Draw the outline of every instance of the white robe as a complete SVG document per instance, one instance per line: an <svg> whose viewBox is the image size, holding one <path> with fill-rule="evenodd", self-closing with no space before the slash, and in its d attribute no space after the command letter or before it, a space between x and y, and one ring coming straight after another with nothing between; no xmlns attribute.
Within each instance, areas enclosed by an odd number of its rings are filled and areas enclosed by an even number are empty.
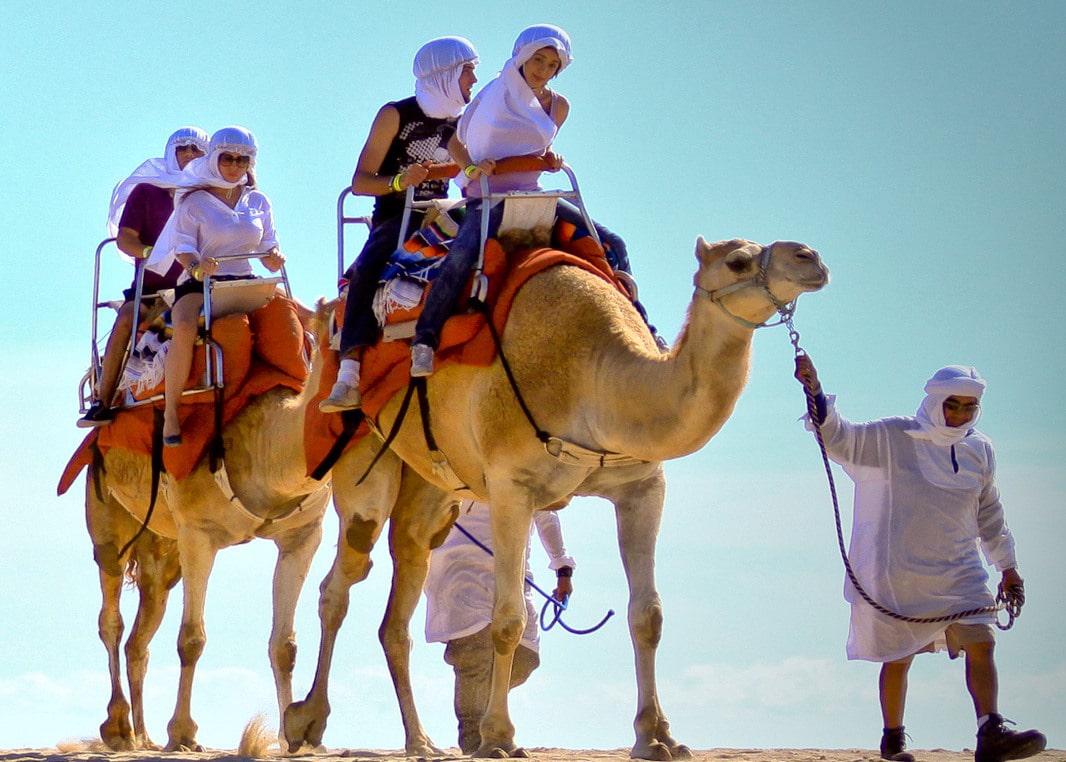
<svg viewBox="0 0 1066 762"><path fill-rule="evenodd" d="M433 551L424 590L427 599L426 628L426 642L446 642L477 633L491 624L494 595L494 559L457 529L453 527L444 543ZM566 553L557 511L539 511L534 514L534 526L550 559L549 568L555 570L565 566L575 567L574 560ZM492 548L490 513L487 504L464 500L457 523L487 547ZM539 651L538 611L534 606L531 587L525 585L527 623L521 643L535 652ZM532 577L528 561L529 546L527 542L525 577Z"/></svg>
<svg viewBox="0 0 1066 762"><path fill-rule="evenodd" d="M854 514L849 554L851 565L861 585L876 602L900 614L917 617L938 616L995 604L978 546L988 563L1000 571L1015 566L1014 538L1006 525L995 479L995 455L990 439L973 429L953 447L959 472L954 471L951 448L907 434L920 426L914 417L896 417L855 424L838 415L831 396L822 432L829 456L841 465L855 483ZM860 597L849 580L845 579L844 597L851 603L851 624L847 647L848 658L885 662L907 657L930 644L941 649L947 623L918 624L901 622L878 613ZM965 619L966 623L994 622L993 613Z"/></svg>

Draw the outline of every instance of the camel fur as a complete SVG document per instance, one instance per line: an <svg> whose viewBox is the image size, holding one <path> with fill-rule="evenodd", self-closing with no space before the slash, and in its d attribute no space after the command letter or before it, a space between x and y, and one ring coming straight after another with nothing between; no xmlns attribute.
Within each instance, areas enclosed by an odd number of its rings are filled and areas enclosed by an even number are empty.
<svg viewBox="0 0 1066 762"><path fill-rule="evenodd" d="M272 540L278 548L273 595L273 625L269 640L269 655L276 686L279 714L292 700L292 671L296 654L294 619L297 600L321 537L322 522L330 494L328 481L308 478L304 456L304 410L318 386L322 363L316 355L313 371L301 394L280 387L254 398L223 430L228 480L238 500L228 501L203 458L188 477L178 482L163 475L158 499L147 530L133 545L126 560L118 558L118 553L145 521L149 504L151 469L149 456L111 447L90 470L86 482L86 515L103 596L98 631L108 653L112 691L107 718L100 728L102 740L113 750L156 748L145 730L142 703L148 644L161 622L169 590L183 577L184 605L178 643L181 666L176 706L168 727L167 750L201 750L196 740L197 726L190 713L195 666L206 644L204 609L208 578L218 550L259 538ZM119 649L124 626L119 608L123 572L133 568L141 595L138 613L126 647L130 702L123 693Z"/></svg>
<svg viewBox="0 0 1066 762"><path fill-rule="evenodd" d="M429 379L428 390L436 440L459 478L492 507L496 586L492 633L497 653L489 705L480 727L482 744L474 756L526 756L515 740L506 702L512 659L525 624L521 571L533 513L576 494L602 496L615 504L620 549L631 592L627 616L635 653L638 697L632 757L664 760L691 756L688 749L673 738L658 699L655 677L655 656L664 616L654 579L655 546L665 494L662 460L684 456L702 447L725 424L747 380L754 327L776 313L774 305L761 288L743 288L714 303L706 294L750 279L759 272L762 247L742 239L710 244L699 238L696 250L699 267L686 323L672 351L663 356L632 304L600 278L572 267L554 267L532 278L518 293L501 341L523 396L541 429L591 450L627 455L645 462L611 469L568 465L548 454L523 414L498 359L489 367L448 366ZM431 546L451 524L445 501L428 499L425 506L402 497L394 502L390 547L394 560L393 589L380 635L387 652L407 735L407 753L422 756L436 751L418 724L405 665L409 639L406 626L417 602ZM321 587L320 608L323 637L315 683L307 699L289 708L283 722L291 749L321 742L328 712L325 688L336 633L347 611L348 587L368 572L366 538L358 509L343 499L349 477L335 470L334 489L344 537L354 529L364 546L354 553L351 541L339 543L337 561ZM768 288L780 304L824 287L829 273L816 252L801 243L773 243L766 271ZM450 487L429 458L417 409L411 408L392 449L416 474L441 491ZM411 479L398 464L383 461L382 503ZM377 421L382 430L391 430L399 407L399 394L383 410Z"/></svg>

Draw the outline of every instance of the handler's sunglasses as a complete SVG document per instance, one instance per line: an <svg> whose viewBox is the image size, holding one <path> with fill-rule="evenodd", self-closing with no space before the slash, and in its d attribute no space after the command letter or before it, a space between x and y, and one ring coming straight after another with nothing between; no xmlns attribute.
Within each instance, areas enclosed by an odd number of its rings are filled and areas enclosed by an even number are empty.
<svg viewBox="0 0 1066 762"><path fill-rule="evenodd" d="M944 403L944 409L954 413L974 413L980 406L980 404L976 402L970 403L965 403L952 399L947 399Z"/></svg>

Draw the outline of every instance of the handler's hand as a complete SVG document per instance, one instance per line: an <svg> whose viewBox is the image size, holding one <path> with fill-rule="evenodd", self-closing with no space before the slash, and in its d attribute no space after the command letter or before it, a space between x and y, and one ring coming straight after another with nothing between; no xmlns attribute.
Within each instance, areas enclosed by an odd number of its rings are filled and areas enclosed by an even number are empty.
<svg viewBox="0 0 1066 762"><path fill-rule="evenodd" d="M821 392L821 387L815 367L809 356L805 354L797 355L795 362L796 368L794 375L796 379L800 381L812 394L816 395Z"/></svg>

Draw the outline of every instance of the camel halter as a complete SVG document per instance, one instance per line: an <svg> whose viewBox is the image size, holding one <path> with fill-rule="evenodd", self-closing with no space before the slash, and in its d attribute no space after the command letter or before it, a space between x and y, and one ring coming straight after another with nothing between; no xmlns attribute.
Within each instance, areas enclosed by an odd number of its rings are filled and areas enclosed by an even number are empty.
<svg viewBox="0 0 1066 762"><path fill-rule="evenodd" d="M795 312L797 303L795 299L787 303L781 302L770 290L768 282L768 268L772 255L772 245L761 247L758 272L752 277L715 290L707 290L695 283L696 293L706 297L737 323L751 329L755 329L786 324L791 325L791 319ZM721 299L730 294L753 287L761 289L777 311L779 318L777 322L771 323L765 321L761 323L753 323L731 312Z"/></svg>
<svg viewBox="0 0 1066 762"><path fill-rule="evenodd" d="M991 613L996 615L996 627L1004 631L1009 630L1020 615L1024 600L1024 593L1017 590L1002 590L998 592L995 605L971 609L941 616L929 617L912 617L901 614L886 607L871 597L860 583L850 563L844 540L837 491L819 420L816 398L812 390L803 384L809 418L813 425L813 432L819 447L832 499L839 552L848 578L863 600L878 612L892 619L909 623L929 623L952 622L978 615ZM799 335L790 316L781 320L788 328L796 359L807 354L799 345ZM1006 624L1000 623L998 613L1005 610L1007 618Z"/></svg>

